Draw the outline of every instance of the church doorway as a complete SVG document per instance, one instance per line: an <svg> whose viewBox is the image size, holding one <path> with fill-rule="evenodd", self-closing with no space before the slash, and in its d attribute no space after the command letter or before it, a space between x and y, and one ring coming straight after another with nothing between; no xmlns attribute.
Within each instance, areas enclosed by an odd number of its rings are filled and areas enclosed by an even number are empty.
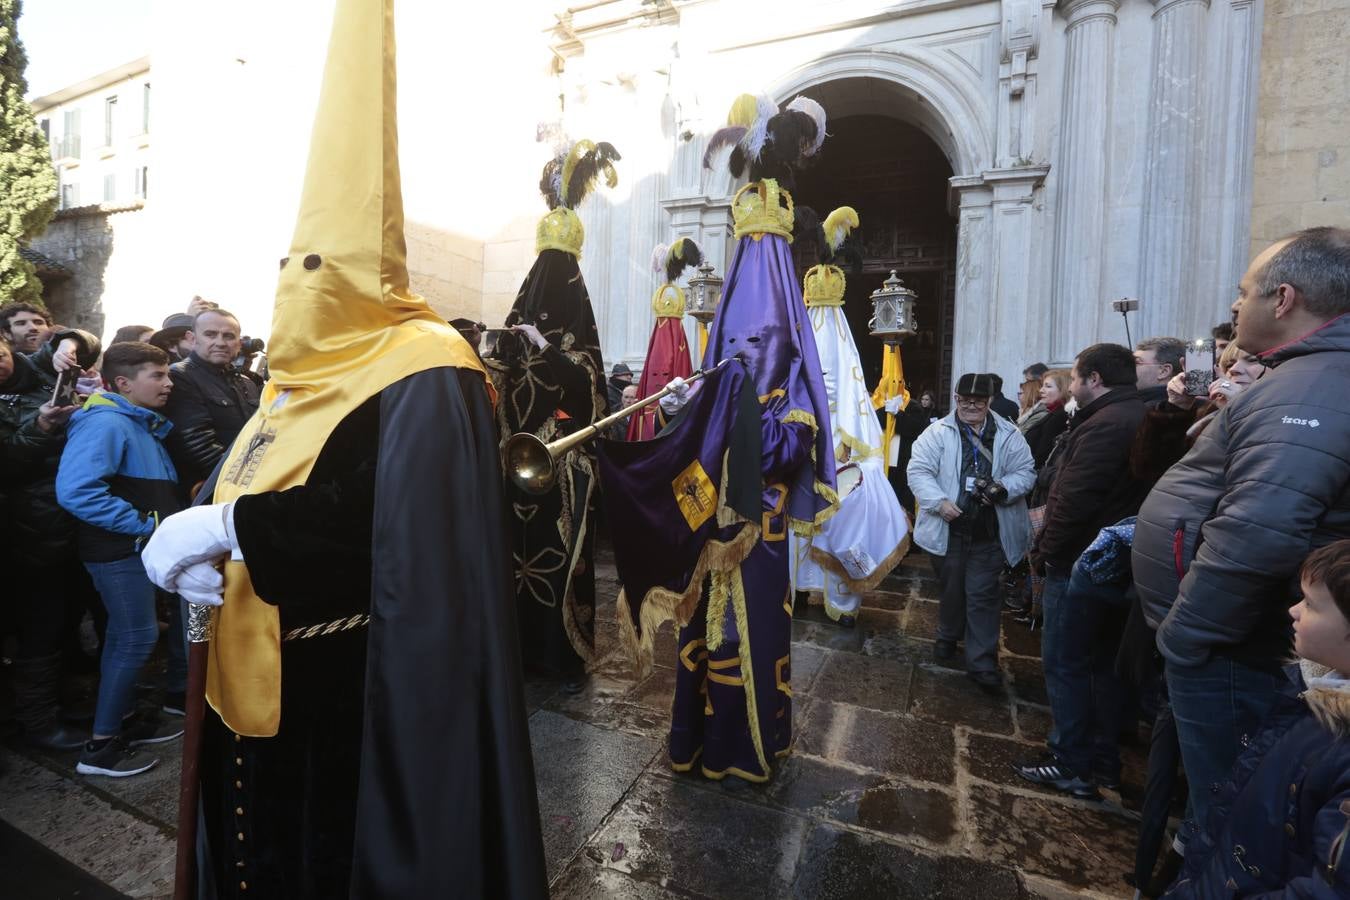
<svg viewBox="0 0 1350 900"><path fill-rule="evenodd" d="M829 135L813 165L798 175L794 201L815 210L822 219L838 206L852 206L858 213L862 225L853 234L863 251L863 272L857 276L847 272L845 308L869 386L879 380L883 345L868 334L867 323L871 313L870 295L894 268L907 287L916 292L919 334L905 341L901 349L907 385L915 400L922 390L932 390L942 411L950 406L958 222L948 209L948 182L953 173L945 153L921 129L899 119L864 113L829 120ZM800 278L816 260L815 242L801 241L795 249Z"/></svg>

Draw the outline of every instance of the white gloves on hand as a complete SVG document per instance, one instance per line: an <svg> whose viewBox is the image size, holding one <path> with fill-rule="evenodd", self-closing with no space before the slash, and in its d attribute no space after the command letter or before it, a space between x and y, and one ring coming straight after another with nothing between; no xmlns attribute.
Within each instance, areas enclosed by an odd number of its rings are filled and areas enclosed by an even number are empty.
<svg viewBox="0 0 1350 900"><path fill-rule="evenodd" d="M223 576L212 563L200 562L189 566L180 573L176 582L176 593L186 601L196 605L219 606L223 604Z"/></svg>
<svg viewBox="0 0 1350 900"><path fill-rule="evenodd" d="M680 410L689 400L691 387L683 378L676 376L666 385L672 392L660 398L659 403L663 412L668 416L672 416Z"/></svg>
<svg viewBox="0 0 1350 900"><path fill-rule="evenodd" d="M884 409L886 413L893 415L899 414L902 410L904 401L903 395L898 395L888 399L884 403Z"/></svg>
<svg viewBox="0 0 1350 900"><path fill-rule="evenodd" d="M239 551L232 520L233 505L229 503L193 507L168 517L157 528L142 553L142 561L150 580L165 591L182 594L189 602L219 605L222 582L213 565L227 555ZM215 577L205 574L208 569Z"/></svg>

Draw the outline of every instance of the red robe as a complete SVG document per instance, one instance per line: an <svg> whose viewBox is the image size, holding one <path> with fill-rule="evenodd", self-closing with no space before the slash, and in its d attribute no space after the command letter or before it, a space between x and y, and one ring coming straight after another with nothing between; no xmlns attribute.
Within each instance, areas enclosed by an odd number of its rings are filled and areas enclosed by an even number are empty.
<svg viewBox="0 0 1350 900"><path fill-rule="evenodd" d="M687 339L679 317L658 317L653 331L638 387L638 399L647 398L661 390L675 377L688 378L693 371ZM667 420L657 404L651 404L630 417L627 441L652 439L665 425Z"/></svg>

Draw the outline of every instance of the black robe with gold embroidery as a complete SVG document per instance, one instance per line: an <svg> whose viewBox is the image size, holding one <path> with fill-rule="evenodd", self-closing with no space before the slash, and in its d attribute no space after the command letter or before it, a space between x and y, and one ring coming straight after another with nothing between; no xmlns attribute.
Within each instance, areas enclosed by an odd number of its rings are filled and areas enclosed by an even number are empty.
<svg viewBox="0 0 1350 900"><path fill-rule="evenodd" d="M544 495L526 494L508 480L505 487L511 531L517 609L525 665L546 674L576 677L593 658L595 600L591 525L596 479L594 447L583 444L558 461L556 485ZM581 429L603 415L606 407L604 377L597 330L589 297L575 257L561 250L542 250L524 282L505 324L533 323L550 343L541 351L513 335L498 346L496 357L487 361L499 395L498 424L502 442L517 432L533 433L546 443Z"/></svg>

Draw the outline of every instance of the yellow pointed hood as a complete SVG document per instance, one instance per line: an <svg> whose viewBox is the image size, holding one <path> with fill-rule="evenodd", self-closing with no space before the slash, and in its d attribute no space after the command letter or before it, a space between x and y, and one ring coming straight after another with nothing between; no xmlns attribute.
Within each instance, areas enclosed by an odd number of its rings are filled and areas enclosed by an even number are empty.
<svg viewBox="0 0 1350 900"><path fill-rule="evenodd" d="M241 432L224 461L213 500L227 502L245 494L282 490L304 483L326 441L342 419L384 388L417 372L447 366L485 371L470 345L409 288L398 154L393 0L338 0L299 212L289 255L281 264L268 358L271 379L263 393L259 410ZM256 597L244 563L229 562L225 570L225 601L216 618L208 661L207 700L234 732L249 736L275 736L280 723L281 635L277 609Z"/></svg>

